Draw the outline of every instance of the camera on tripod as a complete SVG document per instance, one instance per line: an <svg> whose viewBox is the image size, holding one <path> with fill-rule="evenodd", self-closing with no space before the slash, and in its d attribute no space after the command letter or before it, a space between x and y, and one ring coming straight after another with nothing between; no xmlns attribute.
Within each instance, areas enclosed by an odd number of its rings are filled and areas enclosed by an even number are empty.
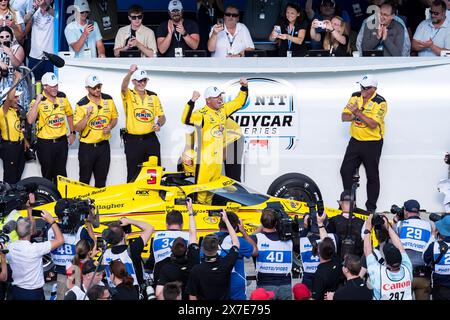
<svg viewBox="0 0 450 320"><path fill-rule="evenodd" d="M55 206L55 212L60 222L60 228L63 233L72 233L77 231L79 227L83 226L86 222L90 222L95 229L99 226L98 215L95 211L94 200L88 198L86 199L75 199L65 198L58 200Z"/></svg>

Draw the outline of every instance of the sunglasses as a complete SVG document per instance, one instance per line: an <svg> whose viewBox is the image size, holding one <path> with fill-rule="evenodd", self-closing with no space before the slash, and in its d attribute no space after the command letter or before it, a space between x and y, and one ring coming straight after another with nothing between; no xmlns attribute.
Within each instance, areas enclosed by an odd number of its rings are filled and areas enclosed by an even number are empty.
<svg viewBox="0 0 450 320"><path fill-rule="evenodd" d="M89 87L90 89L95 90L100 90L102 88L102 84L99 84L94 87Z"/></svg>
<svg viewBox="0 0 450 320"><path fill-rule="evenodd" d="M361 85L360 86L361 90L368 90L372 88L371 86L365 87Z"/></svg>
<svg viewBox="0 0 450 320"><path fill-rule="evenodd" d="M139 83L147 83L148 79L146 78L139 80L134 80L137 81Z"/></svg>
<svg viewBox="0 0 450 320"><path fill-rule="evenodd" d="M430 14L436 16L440 15L442 13L435 11L430 11Z"/></svg>
<svg viewBox="0 0 450 320"><path fill-rule="evenodd" d="M235 17L233 18L239 17L239 14L233 13L224 13L224 16L231 17Z"/></svg>
<svg viewBox="0 0 450 320"><path fill-rule="evenodd" d="M84 11L79 13L83 14L88 14L91 12L87 11ZM0 0L0 1L1 1L2 0Z"/></svg>
<svg viewBox="0 0 450 320"><path fill-rule="evenodd" d="M0 39L10 39L10 35L5 36L1 36L0 34Z"/></svg>
<svg viewBox="0 0 450 320"><path fill-rule="evenodd" d="M141 20L143 19L143 15L142 14L140 15L132 15L128 16L132 19L130 20L137 20L135 19Z"/></svg>

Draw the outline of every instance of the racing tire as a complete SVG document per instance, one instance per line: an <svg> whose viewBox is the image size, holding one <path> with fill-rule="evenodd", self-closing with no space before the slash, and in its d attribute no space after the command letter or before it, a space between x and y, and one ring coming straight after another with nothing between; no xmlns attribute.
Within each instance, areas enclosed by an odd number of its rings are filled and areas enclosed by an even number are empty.
<svg viewBox="0 0 450 320"><path fill-rule="evenodd" d="M317 185L312 179L305 175L298 173L289 173L279 177L272 183L267 192L267 194L280 198L288 198L299 201L308 202L317 202L318 200L322 200L322 196L320 190Z"/></svg>
<svg viewBox="0 0 450 320"><path fill-rule="evenodd" d="M35 206L41 205L52 202L56 201L61 198L61 196L56 187L52 182L44 178L40 177L29 177L18 182L17 185L23 186L36 184L38 186L35 193L36 202Z"/></svg>

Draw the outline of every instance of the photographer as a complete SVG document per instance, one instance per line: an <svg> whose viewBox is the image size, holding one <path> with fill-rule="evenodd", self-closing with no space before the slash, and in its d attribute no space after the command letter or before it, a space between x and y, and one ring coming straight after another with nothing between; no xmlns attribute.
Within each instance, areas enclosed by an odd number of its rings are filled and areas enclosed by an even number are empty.
<svg viewBox="0 0 450 320"><path fill-rule="evenodd" d="M107 279L110 287L114 287L111 277L111 273L109 269L109 264L115 260L119 260L125 265L128 272L133 278L133 284L137 290L144 285L144 273L141 255L144 249L154 232L154 227L151 225L145 222L122 217L120 220L112 223L103 231L102 236L111 247L104 252L102 264L106 266ZM127 234L131 232L131 225L138 227L141 231L138 238L130 240L129 245L126 244Z"/></svg>
<svg viewBox="0 0 450 320"><path fill-rule="evenodd" d="M80 286L74 285L65 295L64 300L89 300L89 297L87 295L90 289L94 287L100 283L104 275L105 265L98 265L94 260L90 259L83 264L82 271L82 281Z"/></svg>
<svg viewBox="0 0 450 320"><path fill-rule="evenodd" d="M327 228L327 232L335 234L339 237L338 253L342 261L346 253L351 253L359 256L363 256L363 244L361 236L361 232L364 222L363 220L352 214L351 229L349 229L349 215L351 208L351 192L348 190L344 190L341 194L339 203L342 213L339 215L330 218ZM353 246L348 246L344 245L345 239L351 239Z"/></svg>
<svg viewBox="0 0 450 320"><path fill-rule="evenodd" d="M277 222L277 216L275 210L267 208L262 211L261 220L261 225L252 236L253 239L257 245L258 253L256 260L257 282L257 287L266 289L266 290L275 292L275 300L292 300L291 276L293 245L292 240L282 241L276 228Z"/></svg>
<svg viewBox="0 0 450 320"><path fill-rule="evenodd" d="M366 228L364 231L364 253L366 257L367 265L369 276L370 284L373 289L374 300L412 300L412 287L413 275L411 262L398 236L392 228L385 216L383 218L385 222L384 227L388 232L391 243L385 243L382 250L385 258L385 265L381 265L374 256L370 234L373 228L372 223L373 214L371 214L366 222Z"/></svg>
<svg viewBox="0 0 450 320"><path fill-rule="evenodd" d="M431 288L431 269L424 261L422 256L425 250L434 240L435 227L433 222L422 220L420 216L420 205L418 201L412 199L404 202L403 210L404 220L400 220L396 225L395 230L399 236L403 246L411 261L413 266L413 289L416 300L430 300Z"/></svg>
<svg viewBox="0 0 450 320"><path fill-rule="evenodd" d="M34 229L34 219L24 218L19 218L16 229L19 239L8 246L9 251L7 258L11 268L13 277L12 296L12 300L45 300L43 287L45 283L43 273L42 257L59 247L64 243L64 238L59 227L54 219L48 211L43 210L41 214L42 218L50 225L55 235L55 240L51 240L41 243L30 243L32 232Z"/></svg>
<svg viewBox="0 0 450 320"><path fill-rule="evenodd" d="M174 240L170 242L171 250L171 256L165 260L158 273L158 278L155 279L156 283L156 288L155 293L158 299L162 300L163 296L164 286L169 283L176 281L180 282L182 296L183 300L188 300L189 296L186 291L186 287L189 274L193 266L200 263L200 250L197 239L195 215L192 206L192 200L187 197L186 202L189 214L189 246L187 245L187 241L182 237L178 237Z"/></svg>
<svg viewBox="0 0 450 320"><path fill-rule="evenodd" d="M432 266L432 294L433 300L450 300L450 259L448 259L449 255L450 239L450 215L447 214L435 223L437 231L436 240L430 244L423 254L423 259L426 264Z"/></svg>
<svg viewBox="0 0 450 320"><path fill-rule="evenodd" d="M59 199L55 206L55 212L59 221L58 225L60 228L64 238L64 244L51 252L51 257L52 261L55 266L55 272L57 275L57 300L63 300L65 294L68 290L67 285L67 277L66 270L71 264L76 252L76 244L81 240L88 240L92 246L96 240L92 228L92 224L88 221L85 222L81 217L87 216L90 214L94 214L93 207L87 208L89 207L83 205L86 200L68 199ZM47 238L50 240L55 240L55 235L52 229L48 230Z"/></svg>
<svg viewBox="0 0 450 320"><path fill-rule="evenodd" d="M202 242L201 247L205 257L203 261L193 267L189 276L187 287L187 291L189 295L190 300L228 300L230 296L230 279L232 270L238 258L240 243L235 231L231 225L227 215L226 211L222 209L222 218L226 225L232 241L232 246L227 255L223 258L218 255L219 243L219 238L214 234L206 235Z"/></svg>
<svg viewBox="0 0 450 320"><path fill-rule="evenodd" d="M304 229L303 234L300 235L300 250L303 272L302 283L308 286L311 291L312 287L312 282L318 266L320 262L320 258L318 252L318 245L326 236L332 239L336 248L337 248L337 236L328 232L325 230L327 218L326 214L319 215L315 213L313 214L306 214L304 217Z"/></svg>

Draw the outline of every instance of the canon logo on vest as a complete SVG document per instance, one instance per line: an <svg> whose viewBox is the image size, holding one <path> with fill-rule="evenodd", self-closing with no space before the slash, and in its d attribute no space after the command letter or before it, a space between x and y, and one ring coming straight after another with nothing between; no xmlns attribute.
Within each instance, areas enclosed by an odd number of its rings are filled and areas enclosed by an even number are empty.
<svg viewBox="0 0 450 320"><path fill-rule="evenodd" d="M405 281L404 281L392 284L384 284L383 286L383 290L387 291L391 290L395 290L411 286L411 281L409 280Z"/></svg>

